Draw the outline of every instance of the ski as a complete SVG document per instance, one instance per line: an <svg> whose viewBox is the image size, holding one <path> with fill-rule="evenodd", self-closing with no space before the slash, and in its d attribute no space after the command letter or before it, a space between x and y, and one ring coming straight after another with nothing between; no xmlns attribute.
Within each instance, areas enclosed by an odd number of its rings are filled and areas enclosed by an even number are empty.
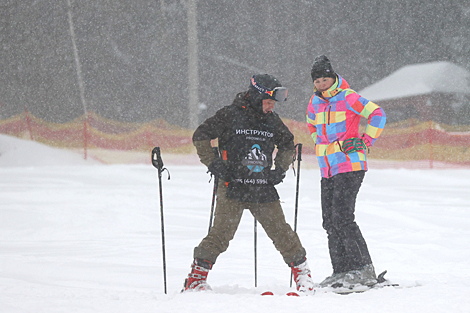
<svg viewBox="0 0 470 313"><path fill-rule="evenodd" d="M338 294L345 295L353 293L362 293L368 291L368 290L379 289L387 287L401 288L401 285L395 283L391 283L383 277L388 272L385 270L377 276L377 283L371 286L357 285L359 286L344 287L340 284L336 286L315 289L317 291L325 293L332 292Z"/></svg>
<svg viewBox="0 0 470 313"><path fill-rule="evenodd" d="M314 289L311 293L300 292L296 291L290 291L284 294L284 295L289 296L301 297L303 296L314 295L315 293ZM275 294L271 291L266 291L260 294L263 296L274 296Z"/></svg>
<svg viewBox="0 0 470 313"><path fill-rule="evenodd" d="M387 287L401 288L399 284L375 284L377 285L369 286L359 286L351 288L347 288L341 287L337 288L333 288L325 290L322 290L325 293L332 292L338 294L345 295L355 293L362 293L370 290L379 289ZM327 288L323 288L321 289L325 289Z"/></svg>
<svg viewBox="0 0 470 313"><path fill-rule="evenodd" d="M290 291L280 295L303 297L302 296L314 295L316 292L321 293L334 293L344 295L355 293L362 293L371 290L376 290L384 288L392 288L399 289L415 287L421 286L422 285L416 282L412 283L405 283L403 284L393 283L383 277L388 271L384 271L377 276L377 283L371 286L358 285L349 287L343 287L340 283L336 286L332 287L321 287L317 286L312 292L304 293L306 292ZM260 294L263 296L273 296L276 294L271 291L266 291Z"/></svg>
<svg viewBox="0 0 470 313"><path fill-rule="evenodd" d="M275 294L271 291L266 291L260 294L263 296L272 296Z"/></svg>

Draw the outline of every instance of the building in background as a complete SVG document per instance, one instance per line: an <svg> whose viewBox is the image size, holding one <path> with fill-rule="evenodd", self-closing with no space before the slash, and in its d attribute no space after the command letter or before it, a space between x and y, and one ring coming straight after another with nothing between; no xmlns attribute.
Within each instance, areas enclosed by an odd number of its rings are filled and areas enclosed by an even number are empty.
<svg viewBox="0 0 470 313"><path fill-rule="evenodd" d="M452 124L470 124L470 72L464 68L449 62L429 62L431 63L416 64L403 67L381 80L358 92L366 98L379 104L386 112L389 123L412 118L425 121L432 120L439 123Z"/></svg>

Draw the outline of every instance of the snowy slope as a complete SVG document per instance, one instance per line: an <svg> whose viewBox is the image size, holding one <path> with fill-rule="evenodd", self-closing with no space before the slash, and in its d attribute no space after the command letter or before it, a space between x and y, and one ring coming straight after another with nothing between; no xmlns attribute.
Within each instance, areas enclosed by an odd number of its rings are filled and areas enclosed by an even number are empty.
<svg viewBox="0 0 470 313"><path fill-rule="evenodd" d="M68 151L47 146L34 141L20 139L15 137L0 134L0 167L25 166L39 166L52 165L56 166L65 165L73 165L98 164L99 162L92 160L84 160L83 154Z"/></svg>
<svg viewBox="0 0 470 313"><path fill-rule="evenodd" d="M358 198L357 219L367 241L377 270L388 270L388 278L395 282L420 286L406 289L389 288L345 296L318 293L314 296L299 298L282 296L289 288L289 270L261 228L258 228L258 288L254 287L253 262L253 218L246 212L228 251L220 256L209 276L214 292L179 294L183 281L189 270L193 249L207 232L212 188L204 167L167 165L172 179L163 181L167 264L168 294L163 293L163 283L161 233L156 170L149 165L77 165L60 151L45 149L41 158L56 159L61 166L43 164L27 167L16 166L14 152L4 148L0 157L0 307L1 313L52 312L223 312L231 313L251 312L470 312L470 212L469 208L470 170L370 170ZM298 232L306 249L314 280L318 282L331 273L325 233L322 229L319 196L319 174L317 169L304 169L301 173L301 182ZM290 173L279 189L288 221L292 223L294 213L295 177ZM273 297L262 297L257 294L268 289L280 294Z"/></svg>

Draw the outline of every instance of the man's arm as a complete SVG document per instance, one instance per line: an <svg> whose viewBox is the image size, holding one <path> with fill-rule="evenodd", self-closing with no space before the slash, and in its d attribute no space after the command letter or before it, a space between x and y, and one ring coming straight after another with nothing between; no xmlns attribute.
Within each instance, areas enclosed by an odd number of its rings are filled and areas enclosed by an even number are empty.
<svg viewBox="0 0 470 313"><path fill-rule="evenodd" d="M278 150L276 156L274 160L275 168L281 168L283 172L287 171L290 165L293 161L295 153L294 139L294 135L290 131L286 125L280 119L276 126L277 132L276 144Z"/></svg>
<svg viewBox="0 0 470 313"><path fill-rule="evenodd" d="M201 140L199 141L193 141L193 144L195 147L200 160L204 165L208 166L214 161L215 157L211 144L211 140Z"/></svg>
<svg viewBox="0 0 470 313"><path fill-rule="evenodd" d="M214 161L215 157L212 148L211 144L211 140L219 138L221 134L226 126L227 122L228 107L225 107L217 111L215 115L205 120L196 130L193 135L193 145L195 146L196 150L201 162L207 166L208 166Z"/></svg>

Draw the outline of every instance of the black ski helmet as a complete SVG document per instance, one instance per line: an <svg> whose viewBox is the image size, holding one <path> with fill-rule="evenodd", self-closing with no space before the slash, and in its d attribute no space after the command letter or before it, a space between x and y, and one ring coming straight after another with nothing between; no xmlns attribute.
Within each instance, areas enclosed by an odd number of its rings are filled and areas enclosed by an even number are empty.
<svg viewBox="0 0 470 313"><path fill-rule="evenodd" d="M250 79L250 83L248 91L248 100L251 106L258 112L263 113L262 101L266 99L272 99L276 101L287 101L287 88L283 87L281 83L274 76L267 74L256 74Z"/></svg>

